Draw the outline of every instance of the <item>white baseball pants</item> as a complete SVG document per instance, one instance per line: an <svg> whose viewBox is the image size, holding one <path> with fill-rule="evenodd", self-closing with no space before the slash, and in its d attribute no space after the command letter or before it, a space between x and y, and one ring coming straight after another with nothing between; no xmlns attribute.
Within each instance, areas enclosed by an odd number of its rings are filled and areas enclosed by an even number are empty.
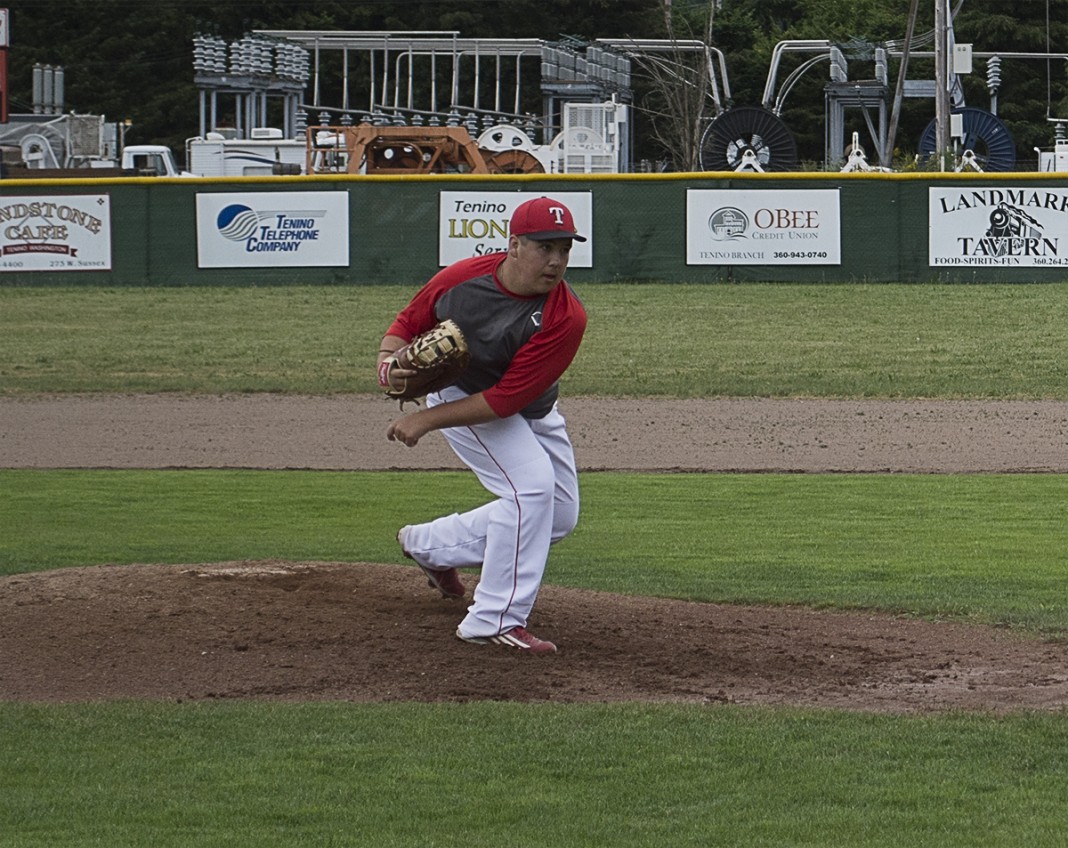
<svg viewBox="0 0 1068 848"><path fill-rule="evenodd" d="M544 418L530 421L518 415L482 424L441 430L458 457L475 473L482 484L497 499L467 512L447 515L427 523L412 525L406 535L406 545L428 568L482 568L472 603L458 629L464 637L488 637L525 625L538 594L551 544L567 536L577 524L579 509L578 481L573 450L562 415L556 407ZM466 396L463 391L453 386L427 396L428 407Z"/></svg>

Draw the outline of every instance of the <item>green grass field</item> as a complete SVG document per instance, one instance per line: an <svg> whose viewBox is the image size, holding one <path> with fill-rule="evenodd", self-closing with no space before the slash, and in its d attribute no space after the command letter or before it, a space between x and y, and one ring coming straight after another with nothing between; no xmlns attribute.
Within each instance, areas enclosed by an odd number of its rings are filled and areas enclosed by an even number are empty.
<svg viewBox="0 0 1068 848"><path fill-rule="evenodd" d="M1068 831L1068 723L1064 714L879 716L793 709L643 705L128 703L0 706L0 845L6 846L563 846L978 846L1061 846ZM583 523L550 561L550 583L706 600L874 609L1003 625L1058 639L1067 633L1065 479L1063 475L657 475L585 474ZM1056 286L597 286L581 291L592 318L586 345L565 381L572 394L893 397L1067 398L1068 287ZM399 287L121 290L0 288L0 394L135 391L311 393L372 390L371 364L379 333L410 292ZM476 504L482 495L468 474L221 471L46 471L0 470L0 575L101 563L205 561L265 557L399 561L379 490L431 517L443 501Z"/></svg>
<svg viewBox="0 0 1068 848"><path fill-rule="evenodd" d="M1068 635L1068 593L1064 592L1068 483L1063 475L861 475L621 474L600 472L583 475L583 518L574 534L553 551L547 581L561 585L710 602L789 604L850 609L877 609L932 618L956 618L1060 637ZM293 560L403 562L394 540L397 518L382 502L403 503L413 520L432 519L444 502L461 511L486 499L471 474L438 471L429 487L425 475L406 472L0 470L0 575L106 563L178 563L280 558Z"/></svg>
<svg viewBox="0 0 1068 848"><path fill-rule="evenodd" d="M1068 398L1068 287L1047 285L752 285L592 285L579 289L591 319L585 342L565 379L568 393L592 395L1012 398ZM381 333L414 291L396 286L361 287L100 289L96 288L0 288L0 394L46 392L155 391L327 393L375 390L373 364Z"/></svg>

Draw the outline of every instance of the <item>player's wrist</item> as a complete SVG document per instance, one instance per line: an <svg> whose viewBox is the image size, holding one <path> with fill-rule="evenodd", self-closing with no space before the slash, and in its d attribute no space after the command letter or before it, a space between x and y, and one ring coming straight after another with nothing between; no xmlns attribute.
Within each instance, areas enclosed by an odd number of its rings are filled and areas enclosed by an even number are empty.
<svg viewBox="0 0 1068 848"><path fill-rule="evenodd" d="M388 356L379 361L377 369L379 386L386 389L391 388L389 376L392 364Z"/></svg>

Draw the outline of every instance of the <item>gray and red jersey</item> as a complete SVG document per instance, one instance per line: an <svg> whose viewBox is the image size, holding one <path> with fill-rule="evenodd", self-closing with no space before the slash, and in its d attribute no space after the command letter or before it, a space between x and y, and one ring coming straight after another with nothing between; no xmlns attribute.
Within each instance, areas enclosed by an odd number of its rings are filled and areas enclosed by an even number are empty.
<svg viewBox="0 0 1068 848"><path fill-rule="evenodd" d="M409 340L449 317L461 327L471 352L471 363L456 385L469 394L482 392L489 406L501 418L518 413L529 419L542 418L550 411L558 396L558 380L572 362L581 342L587 322L584 306L565 281L545 295L522 297L505 290L495 272L507 254L493 253L461 260L437 272L398 315L386 334Z"/></svg>

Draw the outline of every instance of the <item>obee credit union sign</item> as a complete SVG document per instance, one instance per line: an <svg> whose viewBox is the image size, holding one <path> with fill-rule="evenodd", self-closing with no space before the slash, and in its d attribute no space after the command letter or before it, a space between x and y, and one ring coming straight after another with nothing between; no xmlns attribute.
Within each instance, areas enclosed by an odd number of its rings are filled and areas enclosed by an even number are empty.
<svg viewBox="0 0 1068 848"><path fill-rule="evenodd" d="M841 234L839 193L838 189L820 190L687 190L687 265L785 265L802 264L841 265Z"/></svg>

